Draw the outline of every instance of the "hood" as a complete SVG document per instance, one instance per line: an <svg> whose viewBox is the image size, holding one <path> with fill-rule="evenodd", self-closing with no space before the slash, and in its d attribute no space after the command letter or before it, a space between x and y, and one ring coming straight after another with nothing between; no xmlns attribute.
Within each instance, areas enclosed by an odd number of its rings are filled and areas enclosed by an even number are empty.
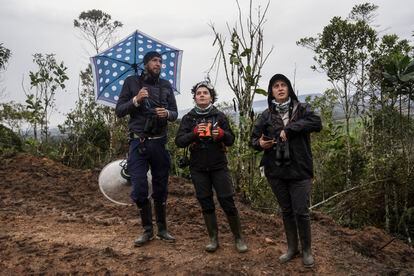
<svg viewBox="0 0 414 276"><path fill-rule="evenodd" d="M276 74L270 79L268 87L268 103L269 109L272 105L272 101L274 98L272 94L272 87L275 82L279 80L285 81L288 86L289 96L291 98L292 102L294 101L298 101L298 99L296 95L293 90L293 88L290 81L287 77L282 74Z"/></svg>

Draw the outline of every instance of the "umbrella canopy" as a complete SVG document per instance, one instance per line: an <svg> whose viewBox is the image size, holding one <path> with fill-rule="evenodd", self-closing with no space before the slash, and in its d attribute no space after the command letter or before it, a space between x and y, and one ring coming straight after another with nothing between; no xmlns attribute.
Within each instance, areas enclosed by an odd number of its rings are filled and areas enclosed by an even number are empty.
<svg viewBox="0 0 414 276"><path fill-rule="evenodd" d="M128 76L136 74L140 75L144 68L143 59L145 54L151 51L155 51L160 53L162 57L162 65L160 77L169 81L176 92L179 92L180 86L180 78L181 60L183 51L169 45L144 33L137 30L122 40L118 42L113 46L90 58L93 73L96 101L104 105L115 107L119 97L124 81Z"/></svg>

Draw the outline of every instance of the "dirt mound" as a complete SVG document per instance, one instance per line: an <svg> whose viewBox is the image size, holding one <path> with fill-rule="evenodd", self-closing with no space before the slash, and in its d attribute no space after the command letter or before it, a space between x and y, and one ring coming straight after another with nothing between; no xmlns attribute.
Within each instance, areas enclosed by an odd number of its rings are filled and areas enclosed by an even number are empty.
<svg viewBox="0 0 414 276"><path fill-rule="evenodd" d="M134 248L132 242L141 231L135 206L117 206L106 200L100 193L97 185L98 171L72 169L47 159L21 154L11 159L2 160L0 166L0 273L7 275L30 274L113 274L148 275L152 274L171 275L248 275L333 274L338 275L361 274L414 274L414 252L412 248L388 235L381 230L372 227L359 231L339 227L327 216L317 213L312 214L313 244L316 266L312 269L303 269L300 257L285 265L278 264L278 257L286 248L282 224L278 215L269 215L253 211L243 204L238 203L246 240L249 246L249 253L238 254L235 250L232 236L222 211L218 210L220 249L212 255L203 250L207 237L200 210L194 195L192 184L183 179L170 177L168 208L169 229L177 239L177 243L169 244L156 240L141 248Z"/></svg>

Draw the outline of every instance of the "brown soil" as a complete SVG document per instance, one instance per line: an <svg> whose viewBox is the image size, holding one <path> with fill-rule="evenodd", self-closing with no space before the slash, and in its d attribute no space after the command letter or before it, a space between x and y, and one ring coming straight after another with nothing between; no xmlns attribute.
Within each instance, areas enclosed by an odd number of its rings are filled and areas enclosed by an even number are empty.
<svg viewBox="0 0 414 276"><path fill-rule="evenodd" d="M175 177L170 178L170 194L168 202L168 217L169 229L177 239L177 243L169 244L159 240L154 240L144 247L134 248L133 241L141 231L136 208L132 206L118 206L106 200L99 191L97 181L99 171L75 170L47 159L21 154L0 162L0 275L52 274L145 275L278 275L305 274L340 275L403 275L414 274L414 249L396 239L383 248L393 238L377 228L369 227L361 231L346 229L335 224L332 219L319 213L312 214L313 248L316 265L311 269L303 268L300 257L284 265L278 264L278 256L287 248L280 216L259 213L238 202L245 238L249 246L249 252L239 255L235 250L232 236L222 211L218 211L220 238L220 249L212 255L203 250L207 240L207 235L191 183Z"/></svg>

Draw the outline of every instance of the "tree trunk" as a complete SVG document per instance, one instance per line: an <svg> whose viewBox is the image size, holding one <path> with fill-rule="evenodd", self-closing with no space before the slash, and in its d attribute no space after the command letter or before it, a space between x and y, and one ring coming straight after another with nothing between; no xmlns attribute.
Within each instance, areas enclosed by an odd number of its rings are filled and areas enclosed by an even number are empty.
<svg viewBox="0 0 414 276"><path fill-rule="evenodd" d="M345 106L346 134L346 139L347 155L347 159L346 180L346 187L347 189L351 188L351 173L352 175L351 166L351 148L350 127L350 123L351 109L349 101L348 88L348 84L345 78L344 81L344 88Z"/></svg>
<svg viewBox="0 0 414 276"><path fill-rule="evenodd" d="M35 122L34 121L33 128L34 139L37 141L38 137L37 132L37 123Z"/></svg>
<svg viewBox="0 0 414 276"><path fill-rule="evenodd" d="M389 198L387 188L387 182L385 182L383 186L384 197L385 215L385 229L389 234L390 230L390 220L389 203Z"/></svg>
<svg viewBox="0 0 414 276"><path fill-rule="evenodd" d="M392 183L392 191L394 202L393 206L393 210L395 218L394 217L395 223L394 231L399 232L399 225L400 217L398 208L398 204L399 200L396 185L394 181Z"/></svg>

